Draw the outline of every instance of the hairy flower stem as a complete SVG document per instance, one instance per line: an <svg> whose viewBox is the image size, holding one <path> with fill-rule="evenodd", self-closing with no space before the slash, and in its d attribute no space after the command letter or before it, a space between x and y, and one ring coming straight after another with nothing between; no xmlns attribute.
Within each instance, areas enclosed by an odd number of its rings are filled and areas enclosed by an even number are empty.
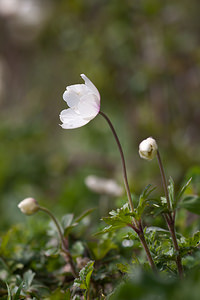
<svg viewBox="0 0 200 300"><path fill-rule="evenodd" d="M118 137L116 132L110 120L107 116L107 115L100 111L99 114L101 114L107 122L113 134L115 139L120 153L122 164L124 181L125 187L127 194L128 199L131 211L132 213L134 210L134 208L132 199L129 186L127 175L125 159L121 144ZM131 226L136 232L137 233L146 253L149 263L154 272L156 271L156 267L153 260L144 235L141 222L137 222L133 217L133 221L134 225L132 226L131 224Z"/></svg>
<svg viewBox="0 0 200 300"><path fill-rule="evenodd" d="M169 197L167 186L166 178L165 174L164 169L161 158L159 151L157 149L157 158L160 170L162 181L163 186L166 199L169 212L171 209L171 207Z"/></svg>
<svg viewBox="0 0 200 300"><path fill-rule="evenodd" d="M39 206L41 207L38 209L44 212L49 215L49 216L53 221L57 229L59 236L61 244L62 249L65 254L67 255L69 264L70 264L72 274L75 279L77 277L77 273L74 264L71 254L67 248L66 243L64 237L62 233L62 230L56 218L55 217L47 208Z"/></svg>
<svg viewBox="0 0 200 300"><path fill-rule="evenodd" d="M111 130L113 134L117 144L120 154L122 163L123 173L125 187L127 194L128 199L131 210L132 213L134 209L134 208L132 199L129 186L127 175L125 159L121 144L118 137L116 132L109 118L104 113L100 111L99 114L101 114L107 122L110 127Z"/></svg>
<svg viewBox="0 0 200 300"><path fill-rule="evenodd" d="M147 244L143 230L142 224L141 220L139 221L137 221L137 227L134 226L134 224L129 224L128 226L132 228L137 234L144 249L146 253L148 261L150 266L154 272L155 273L157 273L157 269L155 264L154 262L148 246Z"/></svg>
<svg viewBox="0 0 200 300"><path fill-rule="evenodd" d="M175 230L175 211L172 216L171 209L171 207L167 185L166 178L165 174L164 169L159 151L157 151L157 158L160 170L162 181L163 186L166 199L169 212L164 214L165 219L167 223L172 239L173 245L176 252L176 262L180 278L183 278L184 273L180 254L180 250L178 244L176 235Z"/></svg>
<svg viewBox="0 0 200 300"><path fill-rule="evenodd" d="M175 248L177 254L176 257L176 262L178 270L178 271L180 278L183 278L184 275L182 263L180 254L179 253L179 248L176 236L175 230L174 221L172 223L168 222L168 227L171 234L172 239L174 247L174 250Z"/></svg>
<svg viewBox="0 0 200 300"><path fill-rule="evenodd" d="M146 241L142 227L141 227L139 232L137 233L140 240L146 253L147 257L148 260L151 267L155 274L156 272L157 274L157 269L154 262L152 257L148 246Z"/></svg>

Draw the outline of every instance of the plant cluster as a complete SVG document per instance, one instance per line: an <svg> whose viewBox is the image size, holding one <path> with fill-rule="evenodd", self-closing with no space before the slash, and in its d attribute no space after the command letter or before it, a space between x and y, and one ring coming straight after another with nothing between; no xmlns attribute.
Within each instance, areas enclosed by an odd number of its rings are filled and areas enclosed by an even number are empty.
<svg viewBox="0 0 200 300"><path fill-rule="evenodd" d="M82 76L86 84L79 84L68 86L63 96L69 107L61 112L60 117L62 123L61 127L65 129L74 129L85 125L99 114L103 117L108 124L115 139L121 159L123 176L127 199L121 199L121 206L116 209L111 210L107 216L101 217L105 225L100 222L96 232L90 233L90 219L96 210L90 209L77 218L72 214L65 214L60 223L52 212L42 206L33 198L27 198L18 204L20 210L27 215L31 215L42 212L48 215L51 221L46 235L44 235L44 223L38 234L38 240L34 239L34 235L30 238L27 227L24 231L31 243L23 244L21 238L21 228L14 227L2 238L1 251L1 263L4 267L4 281L0 290L2 299L16 300L21 299L87 299L109 299L114 300L121 299L188 299L190 285L198 284L200 280L199 272L200 254L199 250L200 232L193 229L193 236L183 234L176 231L177 212L182 208L191 213L200 214L200 199L198 195L192 193L190 186L192 178L188 179L178 190L171 176L167 181L158 145L155 139L150 137L140 143L139 148L139 156L149 161L157 159L160 171L164 195L160 196L155 194L155 188L150 185L146 186L139 197L130 192L125 159L121 144L113 125L107 115L100 110L100 93L94 85L83 73ZM111 185L116 195L120 196L120 190L116 192L118 187L110 180L108 185L101 178L100 183L96 182L98 193L110 189L107 194L111 193ZM7 248L9 238L12 234L16 239L11 248ZM13 248L18 246L17 257L12 256ZM198 294L199 289L193 288L193 300ZM182 217L186 223L188 214ZM96 183L92 181L92 187ZM8 256L9 260L4 259Z"/></svg>

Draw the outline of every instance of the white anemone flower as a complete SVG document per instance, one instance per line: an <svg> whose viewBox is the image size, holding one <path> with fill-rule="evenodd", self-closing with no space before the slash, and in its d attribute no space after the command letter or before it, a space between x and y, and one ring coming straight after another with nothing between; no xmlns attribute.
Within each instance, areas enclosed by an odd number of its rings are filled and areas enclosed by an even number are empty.
<svg viewBox="0 0 200 300"><path fill-rule="evenodd" d="M91 190L99 194L103 194L112 196L117 197L121 196L123 193L123 189L115 180L111 179L103 178L93 175L90 175L86 177L85 182L86 186Z"/></svg>
<svg viewBox="0 0 200 300"><path fill-rule="evenodd" d="M68 104L69 108L61 111L60 115L60 119L62 122L61 127L65 129L72 129L84 126L86 124L92 120L99 113L100 109L100 94L98 90L92 82L83 74L80 75L85 82L85 84L78 84L67 86L66 90L63 95L63 99Z"/></svg>

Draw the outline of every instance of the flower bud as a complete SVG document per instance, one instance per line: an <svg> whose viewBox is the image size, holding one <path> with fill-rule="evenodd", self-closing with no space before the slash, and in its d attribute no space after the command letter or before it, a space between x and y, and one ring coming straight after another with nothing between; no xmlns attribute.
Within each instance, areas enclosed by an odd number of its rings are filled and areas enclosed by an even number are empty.
<svg viewBox="0 0 200 300"><path fill-rule="evenodd" d="M40 207L37 201L33 198L27 198L25 199L18 204L18 206L22 213L23 213L27 215L31 215L35 213L39 210Z"/></svg>
<svg viewBox="0 0 200 300"><path fill-rule="evenodd" d="M141 142L139 146L139 153L140 157L145 159L148 160L152 160L156 155L158 147L156 141L151 137L149 137Z"/></svg>

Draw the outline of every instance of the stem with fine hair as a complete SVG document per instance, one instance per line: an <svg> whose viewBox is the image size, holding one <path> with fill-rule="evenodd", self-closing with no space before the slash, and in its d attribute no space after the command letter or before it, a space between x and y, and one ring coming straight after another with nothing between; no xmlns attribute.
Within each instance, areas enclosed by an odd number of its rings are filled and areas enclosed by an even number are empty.
<svg viewBox="0 0 200 300"><path fill-rule="evenodd" d="M147 256L147 258L152 269L155 273L157 273L157 269L153 260L148 246L144 235L143 229L141 224L140 223L141 227L140 225L140 231L138 232L138 236L142 244Z"/></svg>
<svg viewBox="0 0 200 300"><path fill-rule="evenodd" d="M157 149L157 158L160 170L162 181L163 186L166 199L169 212L165 213L164 212L164 216L166 221L171 235L174 248L177 254L176 255L176 262L180 278L183 278L184 273L180 254L180 250L178 244L176 235L175 230L175 211L172 216L171 211L171 207L167 185L166 178L165 174L164 169L159 151Z"/></svg>
<svg viewBox="0 0 200 300"><path fill-rule="evenodd" d="M107 122L110 127L111 130L116 141L120 154L122 163L123 173L125 187L127 194L128 199L131 210L133 213L134 208L133 203L129 186L127 175L125 159L121 144L118 137L116 132L110 120L107 115L100 111L99 114L102 115Z"/></svg>
<svg viewBox="0 0 200 300"><path fill-rule="evenodd" d="M59 236L61 244L61 247L64 253L67 255L71 269L72 274L74 277L75 278L77 277L77 273L74 264L71 254L67 248L66 245L62 231L61 227L58 222L54 215L50 212L47 208L43 207L40 206L39 210L44 212L49 215L49 216L53 221L57 229Z"/></svg>
<svg viewBox="0 0 200 300"><path fill-rule="evenodd" d="M144 249L146 253L149 264L154 272L155 273L157 273L157 269L153 259L150 251L146 241L141 220L139 220L137 225L138 225L137 229L133 224L128 224L128 226L132 228L137 234Z"/></svg>
<svg viewBox="0 0 200 300"><path fill-rule="evenodd" d="M99 114L101 114L107 122L112 132L118 147L120 154L122 163L123 173L125 188L126 190L129 203L131 212L135 211L134 210L134 208L130 190L128 180L127 174L126 167L125 159L121 144L118 137L116 132L110 120L107 115L100 111ZM156 272L156 267L153 260L149 249L145 238L141 222L136 220L133 217L133 224L128 225L138 234L138 235L142 245L146 253L148 261L153 271Z"/></svg>
<svg viewBox="0 0 200 300"><path fill-rule="evenodd" d="M159 151L157 149L157 158L160 170L162 181L163 186L166 199L168 208L169 212L171 208L169 197L167 186L166 178L165 174L164 169L161 158Z"/></svg>

